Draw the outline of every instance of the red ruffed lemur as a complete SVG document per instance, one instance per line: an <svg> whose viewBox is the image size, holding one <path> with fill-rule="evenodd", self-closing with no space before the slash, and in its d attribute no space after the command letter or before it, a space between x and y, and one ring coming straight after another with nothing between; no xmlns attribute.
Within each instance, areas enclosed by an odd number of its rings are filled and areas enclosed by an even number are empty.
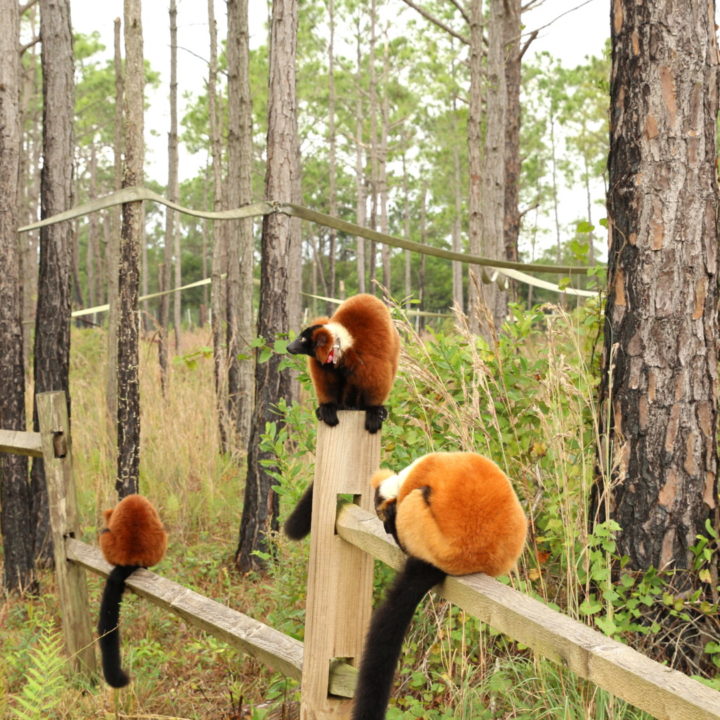
<svg viewBox="0 0 720 720"><path fill-rule="evenodd" d="M137 568L147 568L159 562L166 551L168 539L167 534L156 510L149 500L142 496L134 494L125 497L112 509L103 512L106 527L100 534L100 547L107 562L115 566L109 574L102 597L98 629L104 677L107 683L116 689L126 686L131 679L121 666L120 645L118 625L120 610L126 580Z"/></svg>
<svg viewBox="0 0 720 720"><path fill-rule="evenodd" d="M370 294L359 294L345 300L330 318L318 318L287 347L290 354L305 354L309 356L308 365L319 404L316 412L317 418L332 427L338 424L337 410L365 410L365 430L376 434L388 413L383 404L390 393L398 367L400 344L389 310L381 300ZM300 539L310 531L312 496L311 484L285 523L285 532L291 539Z"/></svg>
<svg viewBox="0 0 720 720"><path fill-rule="evenodd" d="M389 470L379 470L372 477L376 511L384 526L408 556L404 569L397 575L382 604L373 613L360 666L352 720L382 720L385 716L393 678L405 634L416 608L425 594L448 575L463 575L481 572L493 576L504 574L513 568L524 547L527 529L527 519L509 480L494 462L478 454L465 452L445 453L437 452L420 457L396 475Z"/></svg>

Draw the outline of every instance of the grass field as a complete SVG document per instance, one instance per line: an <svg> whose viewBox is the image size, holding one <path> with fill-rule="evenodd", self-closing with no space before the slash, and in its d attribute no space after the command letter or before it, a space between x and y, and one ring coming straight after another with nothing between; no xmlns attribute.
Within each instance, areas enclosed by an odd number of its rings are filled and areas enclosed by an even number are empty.
<svg viewBox="0 0 720 720"><path fill-rule="evenodd" d="M494 350L475 343L466 332L453 326L419 336L406 323L402 328L406 350L383 433L383 464L398 469L419 455L432 450L473 449L494 457L513 480L531 519L531 537L517 574L510 580L515 586L586 622L625 617L617 601L603 600L591 611L587 601L612 556L611 541L588 535L586 509L597 438L592 361L596 331L586 315L576 318L539 311L518 314ZM156 343L146 338L141 347L142 440L140 490L156 503L170 534L169 552L155 571L302 640L307 543L292 544L280 536L266 572L242 577L233 567L242 507L244 459L218 453L210 330L196 330L183 336L183 347L172 363L169 394L161 396ZM72 675L61 648L57 603L51 572L40 571L40 595L32 598L5 597L0 608L0 639L4 661L0 667L0 718L254 719L283 717L280 706L298 700L297 685L128 593L121 618L124 662L134 682L120 693ZM401 659L388 718L469 719L639 720L648 717L559 667L533 657L529 651L443 601L430 596L418 612ZM71 372L73 452L84 540L95 544L103 508L114 505L114 467L104 401L105 334L102 330L73 330ZM300 402L288 411L286 433L265 438L276 449L282 517L312 476L314 437L313 402L304 383ZM94 623L103 580L89 576L90 604ZM386 567L375 568L377 597L392 574Z"/></svg>

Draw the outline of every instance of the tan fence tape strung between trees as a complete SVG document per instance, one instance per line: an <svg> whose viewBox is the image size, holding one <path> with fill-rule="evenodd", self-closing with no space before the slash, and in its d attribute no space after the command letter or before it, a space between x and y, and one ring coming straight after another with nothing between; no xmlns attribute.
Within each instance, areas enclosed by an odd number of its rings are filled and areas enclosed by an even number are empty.
<svg viewBox="0 0 720 720"><path fill-rule="evenodd" d="M598 296L597 292L571 288L561 288L555 284L537 279L523 271L569 275L587 275L592 267L566 266L516 262L479 256L467 253L460 253L415 242L408 239L383 233L298 205L273 201L262 201L234 209L219 211L200 211L177 204L147 188L137 186L123 189L87 202L61 213L18 228L18 232L28 232L49 225L77 218L124 203L144 200L159 203L186 215L211 220L225 220L264 216L273 213L283 213L338 230L347 234L364 238L399 248L452 261L467 263L494 269L506 276L538 287L568 294L589 297ZM174 292L206 282L199 282L164 292ZM151 296L156 297L163 293L156 293Z"/></svg>

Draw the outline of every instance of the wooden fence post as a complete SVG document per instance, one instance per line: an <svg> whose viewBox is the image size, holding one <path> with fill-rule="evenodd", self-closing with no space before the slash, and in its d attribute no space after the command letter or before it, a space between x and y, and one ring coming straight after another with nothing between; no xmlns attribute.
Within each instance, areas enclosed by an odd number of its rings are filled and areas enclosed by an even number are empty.
<svg viewBox="0 0 720 720"><path fill-rule="evenodd" d="M355 666L359 664L364 639L372 609L373 559L341 538L335 532L338 496L342 494L353 495L355 504L372 511L373 501L369 478L378 467L380 455L380 433L371 435L364 429L365 413L360 411L340 411L340 424L332 428L322 423L318 425L310 555L308 578L302 683L301 720L345 719L350 717L351 699L330 696L329 681L331 665L338 660L345 660Z"/></svg>
<svg viewBox="0 0 720 720"><path fill-rule="evenodd" d="M59 602L65 645L75 670L94 674L97 669L94 646L95 641L90 618L85 572L80 566L66 560L65 539L75 537L78 533L78 522L75 485L72 473L71 442L65 392L40 392L36 398L49 502L50 520Z"/></svg>

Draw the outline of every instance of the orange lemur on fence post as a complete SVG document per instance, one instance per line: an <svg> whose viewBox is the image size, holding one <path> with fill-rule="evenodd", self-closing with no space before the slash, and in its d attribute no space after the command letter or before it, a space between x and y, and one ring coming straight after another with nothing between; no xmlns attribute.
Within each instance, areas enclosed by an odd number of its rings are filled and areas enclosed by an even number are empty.
<svg viewBox="0 0 720 720"><path fill-rule="evenodd" d="M309 355L308 366L319 404L316 413L318 419L330 426L338 425L337 410L365 410L365 430L376 434L388 413L383 404L389 395L397 372L400 345L399 336L393 324L389 310L381 300L369 294L359 294L345 300L330 318L318 318L288 346L288 353ZM300 539L310 532L313 485L310 485L285 523L285 532L291 539Z"/></svg>
<svg viewBox="0 0 720 720"><path fill-rule="evenodd" d="M131 680L121 666L119 633L118 626L120 610L126 580L137 568L147 568L159 562L166 551L168 539L167 534L155 508L145 497L138 495L128 495L113 508L103 511L106 527L100 534L100 547L107 562L115 566L108 576L101 603L98 631L105 680L111 687L120 688L126 686Z"/></svg>
<svg viewBox="0 0 720 720"><path fill-rule="evenodd" d="M404 569L397 575L382 604L373 614L366 640L357 683L352 720L382 720L385 716L393 677L405 634L417 606L425 594L448 575L462 575L480 572L493 576L504 574L513 568L524 547L527 530L527 520L509 480L494 462L478 454L465 452L439 453L424 455L396 474L389 470L379 470L372 477L376 510L386 529L408 556Z"/></svg>

